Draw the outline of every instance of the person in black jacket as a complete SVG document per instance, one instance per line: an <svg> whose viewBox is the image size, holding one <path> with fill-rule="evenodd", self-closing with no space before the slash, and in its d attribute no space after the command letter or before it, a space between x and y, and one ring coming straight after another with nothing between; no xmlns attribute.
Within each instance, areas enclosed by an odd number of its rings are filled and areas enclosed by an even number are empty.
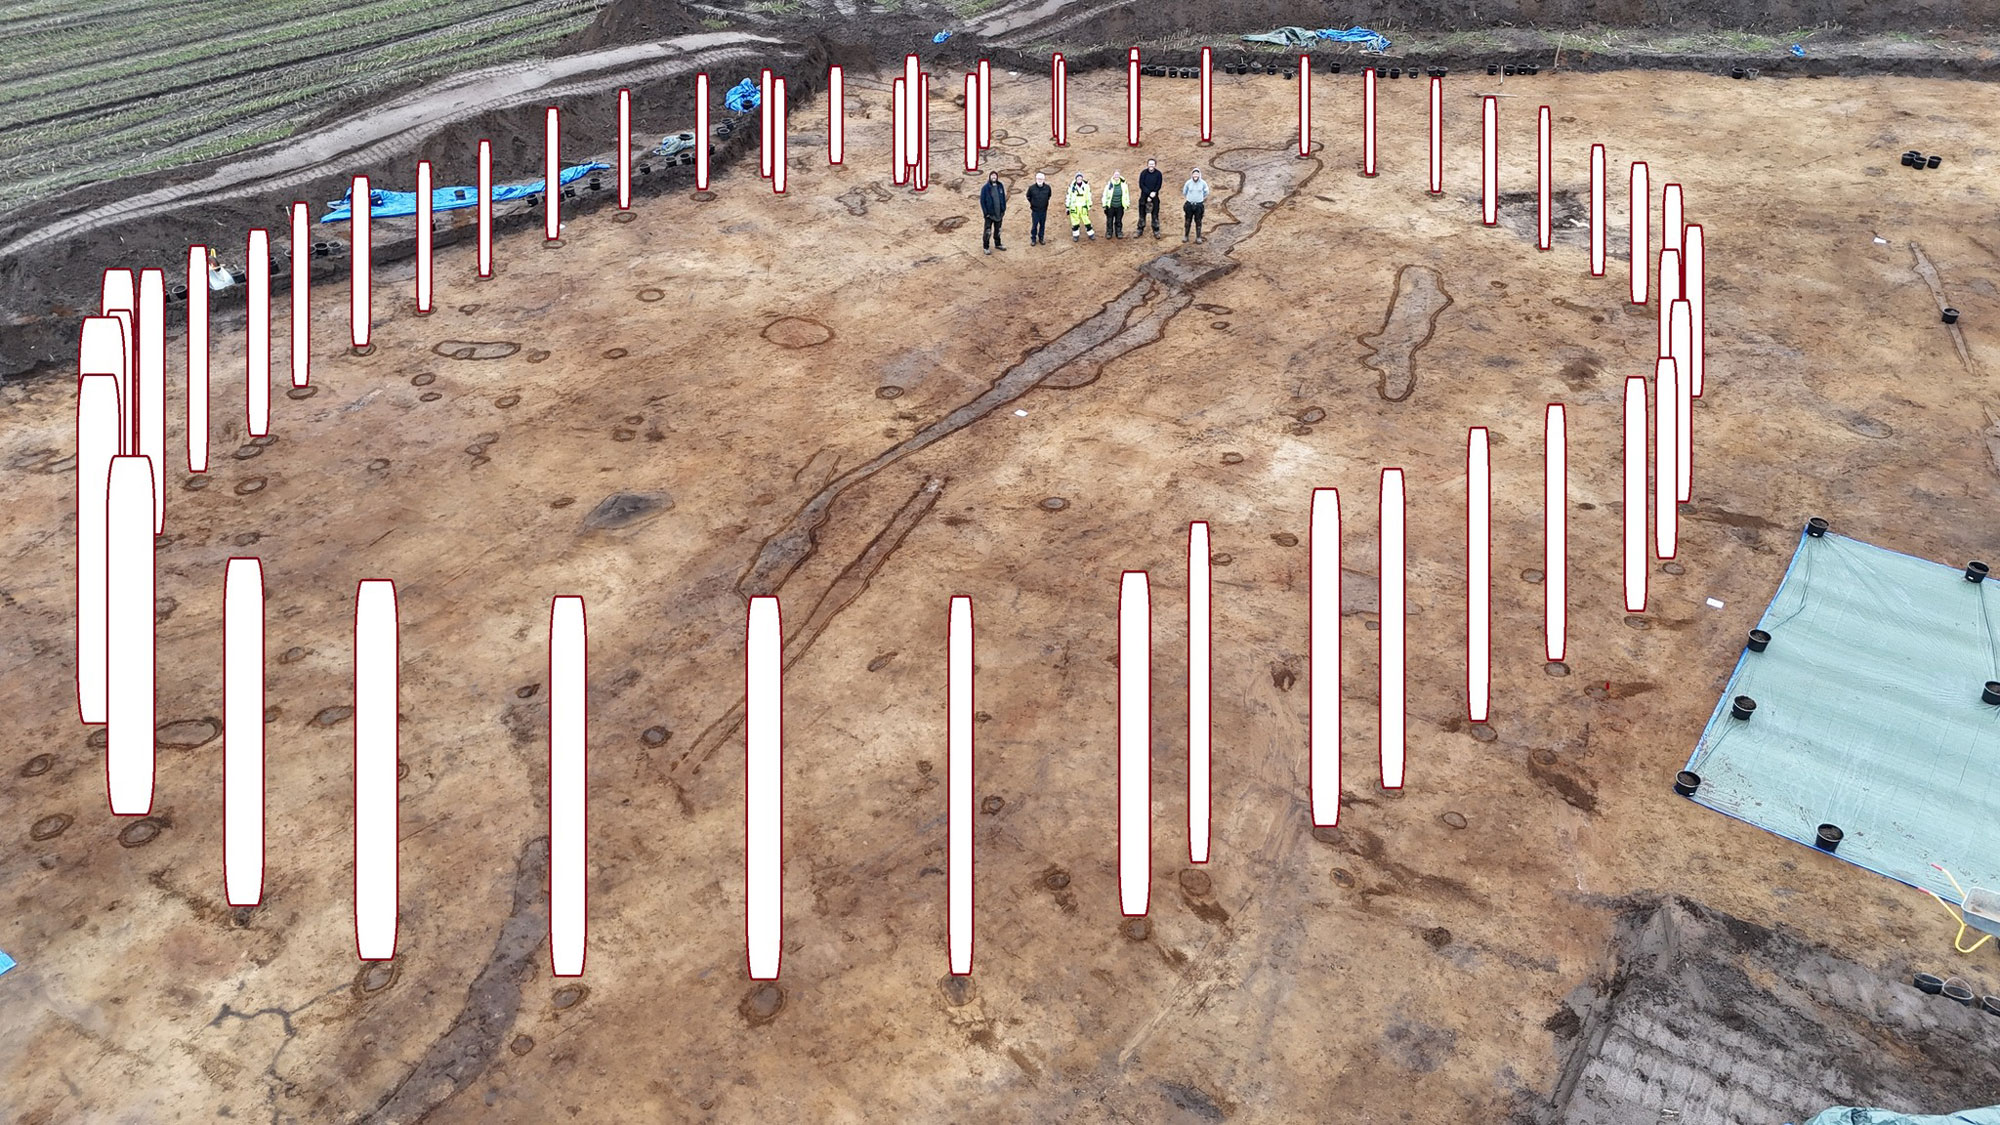
<svg viewBox="0 0 2000 1125"><path fill-rule="evenodd" d="M1158 170L1156 160L1148 160L1146 168L1140 175L1138 183L1138 225L1135 231L1135 237L1144 234L1150 214L1153 235L1156 239L1160 237L1159 222L1160 195L1163 185L1163 174Z"/></svg>
<svg viewBox="0 0 2000 1125"><path fill-rule="evenodd" d="M1006 190L1000 179L998 172L990 172L988 181L980 191L980 203L984 221L982 233L982 245L986 254L991 255L993 248L1006 249L1001 241L1001 222L1006 206Z"/></svg>
<svg viewBox="0 0 2000 1125"><path fill-rule="evenodd" d="M1046 182L1045 174L1037 172L1035 179L1035 183L1026 190L1026 198L1031 210L1031 245L1045 244L1045 230L1046 214L1053 190Z"/></svg>

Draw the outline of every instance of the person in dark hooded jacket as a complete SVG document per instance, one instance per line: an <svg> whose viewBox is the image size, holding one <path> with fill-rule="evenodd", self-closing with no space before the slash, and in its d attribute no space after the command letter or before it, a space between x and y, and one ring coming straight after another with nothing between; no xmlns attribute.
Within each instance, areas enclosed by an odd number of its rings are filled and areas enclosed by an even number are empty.
<svg viewBox="0 0 2000 1125"><path fill-rule="evenodd" d="M1157 167L1157 161L1149 159L1138 180L1138 225L1134 233L1136 237L1145 233L1149 215L1154 238L1159 238L1159 215L1160 195L1163 185L1163 175Z"/></svg>
<svg viewBox="0 0 2000 1125"><path fill-rule="evenodd" d="M990 255L994 248L1006 250L1001 241L1001 223L1007 203L1005 186L1001 181L998 172L992 172L980 193L980 204L984 219L982 237L984 252Z"/></svg>
<svg viewBox="0 0 2000 1125"><path fill-rule="evenodd" d="M1031 210L1031 245L1045 244L1045 225L1048 206L1054 190L1046 183L1046 174L1038 172L1035 178L1035 183L1028 188L1025 195Z"/></svg>

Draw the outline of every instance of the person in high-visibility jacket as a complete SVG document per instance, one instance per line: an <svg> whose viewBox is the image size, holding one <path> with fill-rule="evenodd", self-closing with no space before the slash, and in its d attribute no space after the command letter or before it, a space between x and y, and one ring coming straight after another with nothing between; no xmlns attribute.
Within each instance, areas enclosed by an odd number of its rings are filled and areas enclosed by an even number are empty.
<svg viewBox="0 0 2000 1125"><path fill-rule="evenodd" d="M1065 204L1072 227L1072 242L1079 240L1079 232L1087 233L1093 241L1095 234L1091 220L1092 195L1090 186L1083 173L1079 172L1075 176L1066 194Z"/></svg>
<svg viewBox="0 0 2000 1125"><path fill-rule="evenodd" d="M1123 215L1130 201L1129 187L1121 173L1114 171L1104 187L1102 203L1107 222L1107 235L1115 239L1123 239Z"/></svg>

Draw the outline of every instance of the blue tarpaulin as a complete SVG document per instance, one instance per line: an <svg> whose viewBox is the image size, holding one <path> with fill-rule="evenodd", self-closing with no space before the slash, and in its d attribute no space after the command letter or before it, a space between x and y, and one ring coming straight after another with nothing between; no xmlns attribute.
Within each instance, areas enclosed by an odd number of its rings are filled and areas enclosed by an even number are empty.
<svg viewBox="0 0 2000 1125"><path fill-rule="evenodd" d="M1390 46L1390 40L1377 32L1356 26L1345 30L1321 29L1316 32L1317 38L1346 42L1356 42L1365 44L1376 52L1386 52Z"/></svg>
<svg viewBox="0 0 2000 1125"><path fill-rule="evenodd" d="M0 974L3 974L12 969L16 964L15 960L3 952L0 952Z"/></svg>
<svg viewBox="0 0 2000 1125"><path fill-rule="evenodd" d="M953 33L948 30L942 30L935 35L932 41L935 44L941 44L950 38Z"/></svg>
<svg viewBox="0 0 2000 1125"><path fill-rule="evenodd" d="M761 92L757 83L749 79L745 79L730 89L725 96L725 104L732 112L743 113L759 108L761 101Z"/></svg>
<svg viewBox="0 0 2000 1125"><path fill-rule="evenodd" d="M1243 40L1289 47L1303 47L1315 39L1359 43L1376 52L1387 52L1392 41L1376 32L1358 26L1344 30L1324 29L1313 31L1299 27L1287 26L1265 33L1240 36Z"/></svg>
<svg viewBox="0 0 2000 1125"><path fill-rule="evenodd" d="M2000 1107L1985 1107L1946 1115L1930 1116L1909 1115L1888 1110L1845 1107L1836 1107L1822 1112L1807 1120L1806 1125L2000 1125Z"/></svg>
<svg viewBox="0 0 2000 1125"><path fill-rule="evenodd" d="M370 217L389 217L412 216L417 213L417 195L413 192L400 192L370 189ZM478 191L476 187L435 188L432 193L432 211L443 211L478 206ZM502 202L541 194L546 188L545 180L527 183L497 186L492 189L493 202ZM328 205L330 210L318 220L323 224L349 221L352 217L352 189ZM558 179L560 185L567 185L592 172L608 169L612 166L600 161L561 169Z"/></svg>

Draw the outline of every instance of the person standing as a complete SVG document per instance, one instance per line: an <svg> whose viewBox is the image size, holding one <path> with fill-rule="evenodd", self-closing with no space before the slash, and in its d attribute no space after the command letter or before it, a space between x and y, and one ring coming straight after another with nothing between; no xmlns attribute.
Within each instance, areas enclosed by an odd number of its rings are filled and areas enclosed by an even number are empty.
<svg viewBox="0 0 2000 1125"><path fill-rule="evenodd" d="M1072 227L1072 242L1078 241L1080 231L1087 233L1092 241L1096 238L1091 221L1091 189L1083 173L1077 172L1066 194L1065 204Z"/></svg>
<svg viewBox="0 0 2000 1125"><path fill-rule="evenodd" d="M1107 236L1116 239L1123 239L1123 217L1129 201L1128 185L1119 172L1114 171L1104 188L1103 203L1107 224Z"/></svg>
<svg viewBox="0 0 2000 1125"><path fill-rule="evenodd" d="M1052 188L1046 183L1046 174L1038 172L1035 177L1035 183L1026 190L1026 199L1031 210L1031 245L1045 244L1045 232L1046 214L1052 194Z"/></svg>
<svg viewBox="0 0 2000 1125"><path fill-rule="evenodd" d="M1192 229L1196 243L1204 242L1201 232L1205 209L1205 203L1209 193L1209 185L1204 179L1199 168L1194 168L1189 179L1182 187L1184 202L1184 227L1183 242L1188 241L1188 232Z"/></svg>
<svg viewBox="0 0 2000 1125"><path fill-rule="evenodd" d="M1001 239L1001 223L1007 203L1005 186L1000 179L999 172L989 172L989 179L980 191L980 203L984 221L982 236L982 245L986 254L990 255L994 248L1004 251L1005 247Z"/></svg>
<svg viewBox="0 0 2000 1125"><path fill-rule="evenodd" d="M1158 169L1156 160L1149 159L1145 170L1141 173L1138 183L1138 225L1134 236L1144 234L1149 213L1151 218L1154 239L1159 239L1159 213L1160 195L1163 185L1163 175Z"/></svg>

